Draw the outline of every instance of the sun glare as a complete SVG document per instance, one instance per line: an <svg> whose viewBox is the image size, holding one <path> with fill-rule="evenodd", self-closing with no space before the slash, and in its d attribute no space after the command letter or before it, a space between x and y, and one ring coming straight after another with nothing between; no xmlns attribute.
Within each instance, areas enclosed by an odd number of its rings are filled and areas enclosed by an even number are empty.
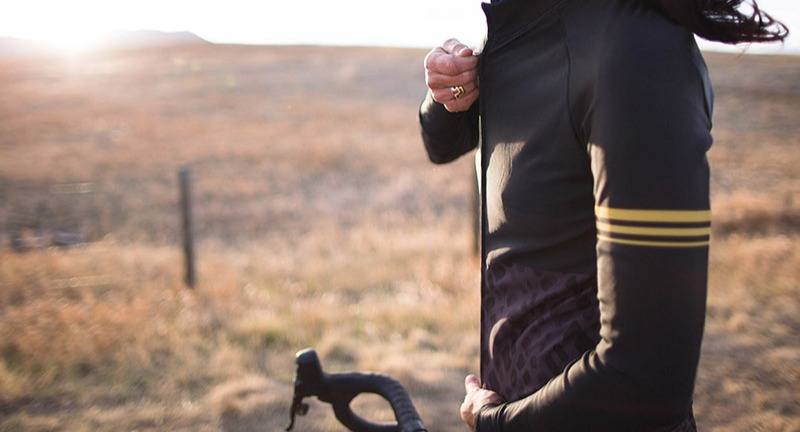
<svg viewBox="0 0 800 432"><path fill-rule="evenodd" d="M53 51L68 55L84 53L100 47L104 39L105 34L101 31L88 29L71 29L62 31L43 34L37 39Z"/></svg>
<svg viewBox="0 0 800 432"><path fill-rule="evenodd" d="M100 7L94 3L89 3L85 1L69 2L57 2L50 0L31 0L26 2L19 2L7 10L3 10L4 14L0 19L0 33L27 40L35 41L51 51L67 54L76 54L88 51L101 45L107 29L111 25L103 14L99 14Z"/></svg>

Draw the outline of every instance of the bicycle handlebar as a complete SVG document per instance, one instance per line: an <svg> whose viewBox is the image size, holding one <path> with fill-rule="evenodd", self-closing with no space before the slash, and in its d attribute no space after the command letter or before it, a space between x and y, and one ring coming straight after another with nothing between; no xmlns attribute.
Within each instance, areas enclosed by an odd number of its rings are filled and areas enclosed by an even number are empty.
<svg viewBox="0 0 800 432"><path fill-rule="evenodd" d="M321 401L331 404L337 419L353 432L427 432L415 408L406 391L401 384L389 376L381 374L356 372L336 374L328 374L324 372L316 352L312 349L305 349L296 354L297 371L294 382L295 390L290 413L291 422L286 431L292 430L296 415L306 415L309 406L302 402L303 398L315 396ZM394 412L397 423L377 423L366 420L354 413L350 407L351 400L363 393L372 393L380 395L389 402Z"/></svg>

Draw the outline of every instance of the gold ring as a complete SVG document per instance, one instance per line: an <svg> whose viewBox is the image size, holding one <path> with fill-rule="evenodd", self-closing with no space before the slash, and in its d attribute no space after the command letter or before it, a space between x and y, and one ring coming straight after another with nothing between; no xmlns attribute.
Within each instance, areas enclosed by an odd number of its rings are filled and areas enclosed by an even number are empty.
<svg viewBox="0 0 800 432"><path fill-rule="evenodd" d="M459 99L460 98L466 94L466 92L463 86L459 85L458 86L454 86L450 88L452 94L455 99Z"/></svg>

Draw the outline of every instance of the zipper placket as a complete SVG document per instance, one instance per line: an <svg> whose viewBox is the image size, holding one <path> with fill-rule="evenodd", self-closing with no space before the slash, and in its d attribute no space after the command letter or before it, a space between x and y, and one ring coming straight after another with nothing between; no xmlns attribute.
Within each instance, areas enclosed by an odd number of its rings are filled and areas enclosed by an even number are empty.
<svg viewBox="0 0 800 432"><path fill-rule="evenodd" d="M487 31L487 38L479 58L478 69L479 89L480 93L479 104L479 115L480 143L479 147L480 167L480 183L479 187L480 199L480 267L481 271L480 282L480 323L481 333L484 332L483 326L485 321L485 310L483 305L487 290L486 243L487 228L486 197L487 193L486 184L486 166L487 162L486 145L486 126L484 120L486 94L485 90L484 69L487 56L491 51L491 41L490 35ZM483 369L486 362L487 351L488 347L484 345L484 337L482 333L480 339L480 373L481 381L484 382L484 373Z"/></svg>

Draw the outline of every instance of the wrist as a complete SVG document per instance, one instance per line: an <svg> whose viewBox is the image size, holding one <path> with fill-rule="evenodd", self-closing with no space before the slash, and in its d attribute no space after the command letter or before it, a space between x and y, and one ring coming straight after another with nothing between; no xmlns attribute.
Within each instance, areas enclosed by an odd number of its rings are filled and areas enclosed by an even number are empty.
<svg viewBox="0 0 800 432"><path fill-rule="evenodd" d="M498 424L497 420L502 409L502 405L494 404L485 404L479 410L475 418L475 432L491 432L498 431L497 424Z"/></svg>

